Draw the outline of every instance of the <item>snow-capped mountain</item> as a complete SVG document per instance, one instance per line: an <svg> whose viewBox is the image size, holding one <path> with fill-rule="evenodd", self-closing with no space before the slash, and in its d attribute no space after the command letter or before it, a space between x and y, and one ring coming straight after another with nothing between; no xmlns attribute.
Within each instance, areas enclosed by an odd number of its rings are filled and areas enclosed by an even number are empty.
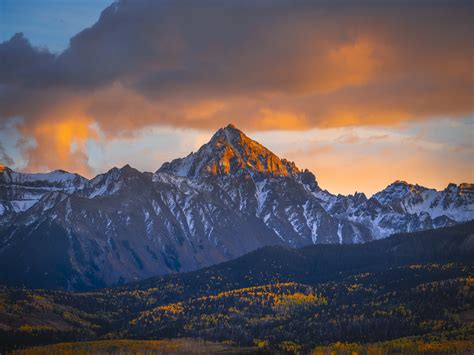
<svg viewBox="0 0 474 355"><path fill-rule="evenodd" d="M115 168L90 180L60 170L47 174L24 174L5 169L0 174L1 219L0 228L0 280L9 284L80 289L102 286L164 273L191 270L234 258L262 246L278 244L295 247L316 243L357 243L385 237L391 234L439 227L474 219L474 189L472 184L450 185L442 192L398 181L370 198L360 193L348 196L334 195L320 188L313 174L306 170L300 170L293 163L280 158L230 125L217 131L208 143L189 156L166 163L154 173L143 173L127 165L120 169ZM19 209L16 201L29 201Z"/></svg>
<svg viewBox="0 0 474 355"><path fill-rule="evenodd" d="M73 174L62 170L56 170L49 173L36 173L32 174L16 172L6 167L0 166L0 216L15 213L26 211L40 200L43 195L53 191L62 191L68 193L72 193L83 188L88 180L77 174Z"/></svg>
<svg viewBox="0 0 474 355"><path fill-rule="evenodd" d="M382 191L375 194L374 198L382 204L390 206L395 211L400 213L419 214L426 212L434 219L445 216L455 221L460 222L467 221L473 218L473 211L474 207L473 202L474 184L465 183L458 185L450 183L443 191L438 191L417 185L413 185L403 181L396 181Z"/></svg>

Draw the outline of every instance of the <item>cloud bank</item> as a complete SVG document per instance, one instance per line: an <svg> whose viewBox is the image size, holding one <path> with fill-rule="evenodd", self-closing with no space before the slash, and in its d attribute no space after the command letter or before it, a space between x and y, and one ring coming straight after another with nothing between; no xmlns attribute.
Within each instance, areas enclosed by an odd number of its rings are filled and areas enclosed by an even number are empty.
<svg viewBox="0 0 474 355"><path fill-rule="evenodd" d="M187 128L214 129L231 122L246 130L300 130L354 126L390 126L406 122L429 120L445 117L454 119L471 115L473 111L474 80L472 19L474 6L471 1L369 1L211 0L196 1L120 0L104 10L96 24L73 37L68 48L58 55L33 47L21 33L0 44L0 121L19 118L18 129L25 138L34 140L35 144L22 147L30 170L56 166L87 173L90 168L86 152L87 140L133 136L138 130L156 125Z"/></svg>

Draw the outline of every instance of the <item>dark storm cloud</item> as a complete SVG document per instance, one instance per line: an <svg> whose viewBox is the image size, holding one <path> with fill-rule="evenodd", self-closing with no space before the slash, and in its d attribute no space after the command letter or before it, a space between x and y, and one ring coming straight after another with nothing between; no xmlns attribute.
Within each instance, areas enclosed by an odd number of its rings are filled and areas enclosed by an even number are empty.
<svg viewBox="0 0 474 355"><path fill-rule="evenodd" d="M50 72L54 63L54 56L47 51L33 48L26 38L21 33L17 33L8 41L0 43L0 83L4 85L18 85L31 86L35 83L42 83L48 80L47 76Z"/></svg>
<svg viewBox="0 0 474 355"><path fill-rule="evenodd" d="M33 49L20 33L2 45L2 74L7 72L25 84L63 85L78 88L98 87L118 80L130 86L153 92L183 89L191 91L201 88L230 93L251 90L276 91L301 90L317 86L318 79L307 74L318 74L323 80L332 80L313 64L327 65L326 52L348 44L354 44L364 36L376 41L375 46L386 45L396 52L400 67L394 66L392 70L408 69L407 75L417 75L412 69L442 69L443 60L456 58L466 64L472 51L472 3L468 1L388 1L384 2L298 1L175 1L134 0L116 2L106 9L97 23L71 39L70 47L55 59L51 54Z"/></svg>

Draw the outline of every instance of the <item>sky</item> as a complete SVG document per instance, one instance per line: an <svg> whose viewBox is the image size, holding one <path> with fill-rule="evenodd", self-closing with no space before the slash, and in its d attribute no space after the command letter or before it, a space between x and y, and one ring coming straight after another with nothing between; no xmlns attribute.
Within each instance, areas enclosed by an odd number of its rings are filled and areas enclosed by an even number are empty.
<svg viewBox="0 0 474 355"><path fill-rule="evenodd" d="M461 0L373 1L204 0L200 1L142 0L0 0L0 163L19 171L31 172L64 169L89 177L127 163L143 171L155 171L165 162L188 154L207 142L217 129L232 123L281 157L294 161L299 168L312 170L320 186L334 193L364 192L370 195L398 179L443 190L448 183L474 182L474 59L473 34L474 2Z"/></svg>

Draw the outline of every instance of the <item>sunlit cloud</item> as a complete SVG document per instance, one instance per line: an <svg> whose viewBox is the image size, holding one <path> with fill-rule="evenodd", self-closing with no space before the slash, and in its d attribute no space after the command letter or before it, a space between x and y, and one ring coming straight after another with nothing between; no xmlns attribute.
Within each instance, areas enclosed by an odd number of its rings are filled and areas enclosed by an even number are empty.
<svg viewBox="0 0 474 355"><path fill-rule="evenodd" d="M47 122L43 123L39 122L36 126L32 127L32 134L35 138L36 145L28 150L28 155L30 158L27 169L31 171L39 171L51 168L57 168L68 169L88 176L90 172L90 167L88 163L88 157L86 153L86 146L87 140L96 137L96 132L90 128L91 121L73 117L53 123Z"/></svg>

